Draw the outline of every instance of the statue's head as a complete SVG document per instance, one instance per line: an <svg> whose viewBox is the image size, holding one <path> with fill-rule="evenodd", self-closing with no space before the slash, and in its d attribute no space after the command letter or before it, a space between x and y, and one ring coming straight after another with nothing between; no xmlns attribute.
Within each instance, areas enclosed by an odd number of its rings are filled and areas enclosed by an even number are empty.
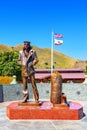
<svg viewBox="0 0 87 130"><path fill-rule="evenodd" d="M30 44L31 44L30 41L24 41L24 45L23 50L25 50L30 51L32 48Z"/></svg>

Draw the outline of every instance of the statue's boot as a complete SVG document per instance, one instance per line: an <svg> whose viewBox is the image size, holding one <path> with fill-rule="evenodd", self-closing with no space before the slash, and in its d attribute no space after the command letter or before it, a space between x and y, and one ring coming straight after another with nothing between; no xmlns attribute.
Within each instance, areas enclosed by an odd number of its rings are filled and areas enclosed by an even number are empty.
<svg viewBox="0 0 87 130"><path fill-rule="evenodd" d="M37 88L33 88L34 95L35 99L35 103L38 104L39 102L39 94Z"/></svg>
<svg viewBox="0 0 87 130"><path fill-rule="evenodd" d="M35 100L35 103L38 104L39 102L39 100Z"/></svg>
<svg viewBox="0 0 87 130"><path fill-rule="evenodd" d="M27 102L27 101L29 98L28 91L26 90L27 91L23 90L23 100L22 98L21 103L23 103Z"/></svg>

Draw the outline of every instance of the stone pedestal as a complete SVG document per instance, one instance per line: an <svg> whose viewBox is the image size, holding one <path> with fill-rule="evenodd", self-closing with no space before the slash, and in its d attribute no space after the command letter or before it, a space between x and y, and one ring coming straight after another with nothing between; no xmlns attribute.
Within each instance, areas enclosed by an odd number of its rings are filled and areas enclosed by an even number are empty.
<svg viewBox="0 0 87 130"><path fill-rule="evenodd" d="M78 120L82 118L83 116L83 107L79 104L74 102L70 102L69 104L69 108L67 105L67 107L63 107L62 105L62 107L58 106L53 107L53 104L51 102L47 101L42 101L40 106L31 106L33 105L27 106L29 105L21 106L17 104L20 102L14 102L12 103L7 106L7 117L10 119L15 120L19 120L30 119L28 120L37 119L35 120L39 119L38 120L42 119L45 120Z"/></svg>

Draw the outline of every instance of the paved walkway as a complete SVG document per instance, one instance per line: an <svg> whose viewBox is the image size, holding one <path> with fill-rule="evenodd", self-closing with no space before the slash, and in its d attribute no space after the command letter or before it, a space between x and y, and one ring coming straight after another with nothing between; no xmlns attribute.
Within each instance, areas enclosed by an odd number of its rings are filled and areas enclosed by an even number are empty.
<svg viewBox="0 0 87 130"><path fill-rule="evenodd" d="M87 130L87 101L76 101L79 103L83 106L83 108L85 116L80 120L9 120L6 115L6 106L9 105L10 102L8 102L0 103L0 130Z"/></svg>

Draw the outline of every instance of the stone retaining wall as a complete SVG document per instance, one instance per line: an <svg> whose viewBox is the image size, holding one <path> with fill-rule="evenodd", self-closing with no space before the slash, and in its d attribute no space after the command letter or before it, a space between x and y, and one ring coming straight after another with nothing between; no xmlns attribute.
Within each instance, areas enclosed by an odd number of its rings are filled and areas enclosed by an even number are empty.
<svg viewBox="0 0 87 130"><path fill-rule="evenodd" d="M82 84L78 83L80 84L76 83L77 84L71 83L66 83L64 84L63 82L62 87L62 92L64 92L67 97L68 100L75 100L86 101L87 99L87 84ZM21 100L22 98L22 84L17 84L13 85L12 84L8 85L0 85L0 102L8 101L12 101ZM49 83L37 83L37 85L39 93L40 99L50 99L50 94L51 84ZM31 84L28 84L29 90L30 99L34 98L33 97L33 94Z"/></svg>

